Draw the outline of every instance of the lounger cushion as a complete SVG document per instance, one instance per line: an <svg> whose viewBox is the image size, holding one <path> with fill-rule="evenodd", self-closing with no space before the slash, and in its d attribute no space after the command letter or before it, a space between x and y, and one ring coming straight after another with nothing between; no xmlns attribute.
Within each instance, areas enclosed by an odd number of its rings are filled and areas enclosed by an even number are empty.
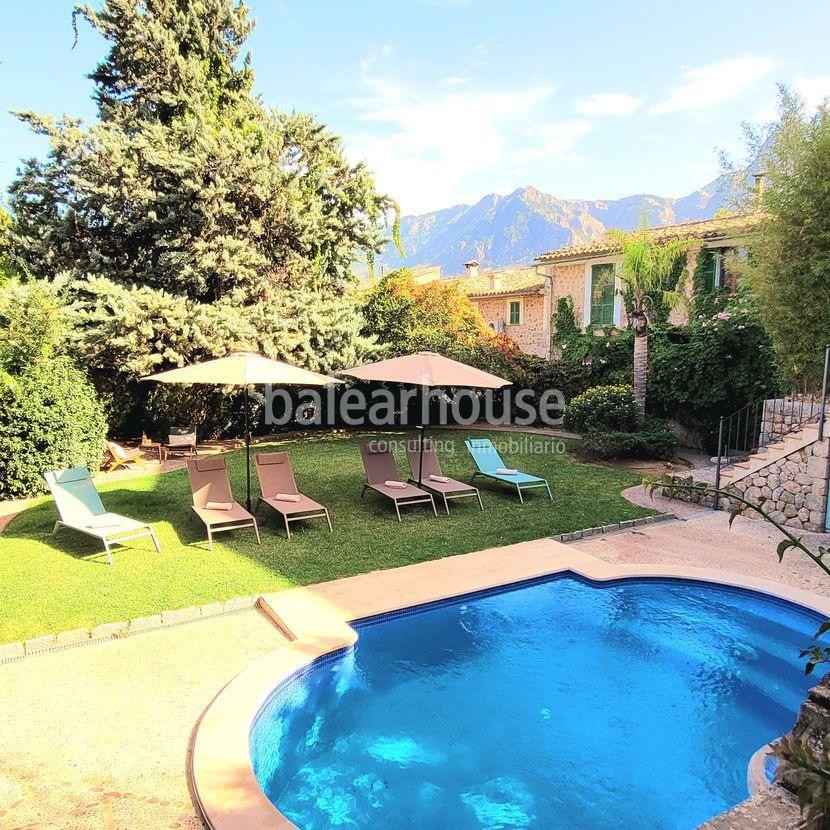
<svg viewBox="0 0 830 830"><path fill-rule="evenodd" d="M452 479L449 479L445 482L428 479L424 479L420 486L437 493L444 494L448 494L462 492L466 491L471 492L477 489L471 484Z"/></svg>
<svg viewBox="0 0 830 830"><path fill-rule="evenodd" d="M300 494L282 493L277 493L272 497L277 501L298 503L301 499Z"/></svg>
<svg viewBox="0 0 830 830"><path fill-rule="evenodd" d="M287 462L289 457L287 452L275 452L273 453L259 453L255 454L254 458L257 465L263 466L279 464L283 464Z"/></svg>
<svg viewBox="0 0 830 830"><path fill-rule="evenodd" d="M322 511L325 509L322 505L305 495L299 494L299 501L295 502L291 502L268 498L263 497L263 501L280 513L286 515L316 511Z"/></svg>
<svg viewBox="0 0 830 830"><path fill-rule="evenodd" d="M220 470L226 468L226 460L220 456L209 457L197 459L193 462L197 470L201 472Z"/></svg>
<svg viewBox="0 0 830 830"><path fill-rule="evenodd" d="M410 484L405 484L404 488L396 487L390 487L383 484L368 484L370 488L393 499L404 499L418 497L427 497L430 495L424 490Z"/></svg>
<svg viewBox="0 0 830 830"><path fill-rule="evenodd" d="M253 516L239 504L233 503L231 510L220 510L210 509L206 507L192 507L197 515L208 525L216 525L247 520L253 520Z"/></svg>

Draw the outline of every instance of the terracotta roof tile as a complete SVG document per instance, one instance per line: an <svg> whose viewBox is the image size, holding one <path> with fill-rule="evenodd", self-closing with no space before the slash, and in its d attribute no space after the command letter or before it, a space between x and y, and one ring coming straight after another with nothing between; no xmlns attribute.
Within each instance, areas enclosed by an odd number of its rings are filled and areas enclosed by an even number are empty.
<svg viewBox="0 0 830 830"><path fill-rule="evenodd" d="M761 214L739 214L724 217L678 224L650 229L654 236L661 241L682 238L706 239L738 235L752 231L756 228L761 218ZM560 261L573 260L613 253L618 250L617 244L606 236L589 243L557 249L540 254L536 259L536 263L543 264L552 263Z"/></svg>
<svg viewBox="0 0 830 830"><path fill-rule="evenodd" d="M526 295L536 294L544 288L546 278L532 267L507 269L481 274L475 277L458 276L445 278L457 284L464 293L471 297ZM496 280L495 286L491 287L491 278Z"/></svg>

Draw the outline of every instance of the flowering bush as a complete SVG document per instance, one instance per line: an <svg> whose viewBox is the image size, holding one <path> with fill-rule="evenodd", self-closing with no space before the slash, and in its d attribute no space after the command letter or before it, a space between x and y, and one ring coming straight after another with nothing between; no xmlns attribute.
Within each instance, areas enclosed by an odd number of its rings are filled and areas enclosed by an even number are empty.
<svg viewBox="0 0 830 830"><path fill-rule="evenodd" d="M716 297L711 312L694 317L685 329L653 335L650 352L651 362L648 384L649 408L654 414L672 419L699 435L707 449L712 449L716 436L718 419L761 397L779 391L780 380L771 340L758 315L753 298L745 289L733 295L722 294Z"/></svg>
<svg viewBox="0 0 830 830"><path fill-rule="evenodd" d="M581 433L596 431L633 431L636 427L637 413L632 386L619 385L594 387L573 399L567 406L565 412L565 428Z"/></svg>

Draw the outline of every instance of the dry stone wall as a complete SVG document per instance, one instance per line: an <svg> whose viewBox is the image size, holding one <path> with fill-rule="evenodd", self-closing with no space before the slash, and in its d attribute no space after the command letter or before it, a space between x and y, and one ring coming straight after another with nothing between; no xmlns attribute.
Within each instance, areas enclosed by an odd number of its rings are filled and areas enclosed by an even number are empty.
<svg viewBox="0 0 830 830"><path fill-rule="evenodd" d="M766 500L764 506L772 518L787 526L807 531L821 532L824 528L828 471L828 448L830 441L826 439L807 446L738 481L729 487L750 501L757 502L762 498ZM724 508L729 509L730 505L724 504Z"/></svg>

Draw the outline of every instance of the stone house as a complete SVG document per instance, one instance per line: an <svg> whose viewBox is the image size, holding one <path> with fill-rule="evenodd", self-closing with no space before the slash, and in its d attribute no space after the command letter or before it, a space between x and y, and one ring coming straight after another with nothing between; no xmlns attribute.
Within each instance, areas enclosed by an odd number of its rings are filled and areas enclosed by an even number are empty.
<svg viewBox="0 0 830 830"><path fill-rule="evenodd" d="M472 261L465 264L466 272L463 276L445 278L457 282L490 327L497 333L504 333L517 343L520 348L529 354L545 357L550 356L551 292L551 281L534 266L508 268L480 274L478 262Z"/></svg>
<svg viewBox="0 0 830 830"><path fill-rule="evenodd" d="M528 353L547 358L551 356L551 320L559 298L571 297L578 322L585 328L625 328L627 324L619 272L621 257L618 247L611 239L605 237L595 241L550 251L539 255L533 265L511 267L483 272L476 261L466 262L464 275L444 276L432 269L418 277L420 281L437 278L456 281L493 331L506 334ZM704 256L700 277L709 290L736 287L737 275L729 269L733 257L742 255L747 234L757 226L758 216L746 214L656 228L651 231L661 241L685 238L695 240L686 257L685 291L690 296L700 256ZM678 325L686 321L687 310L678 306L669 319Z"/></svg>
<svg viewBox="0 0 830 830"><path fill-rule="evenodd" d="M554 310L558 299L568 296L572 299L577 319L585 329L591 326L625 328L627 321L621 291L623 287L619 274L622 259L618 246L608 236L595 241L542 253L535 259L535 267L551 284L551 303ZM729 264L733 257L742 255L747 234L757 226L758 215L745 214L655 228L650 231L660 241L688 238L694 240L686 258L685 292L691 295L694 274L700 256L705 257L702 277L709 289L736 287L737 276L730 272ZM679 307L672 312L671 321L677 323L686 322L687 311Z"/></svg>

